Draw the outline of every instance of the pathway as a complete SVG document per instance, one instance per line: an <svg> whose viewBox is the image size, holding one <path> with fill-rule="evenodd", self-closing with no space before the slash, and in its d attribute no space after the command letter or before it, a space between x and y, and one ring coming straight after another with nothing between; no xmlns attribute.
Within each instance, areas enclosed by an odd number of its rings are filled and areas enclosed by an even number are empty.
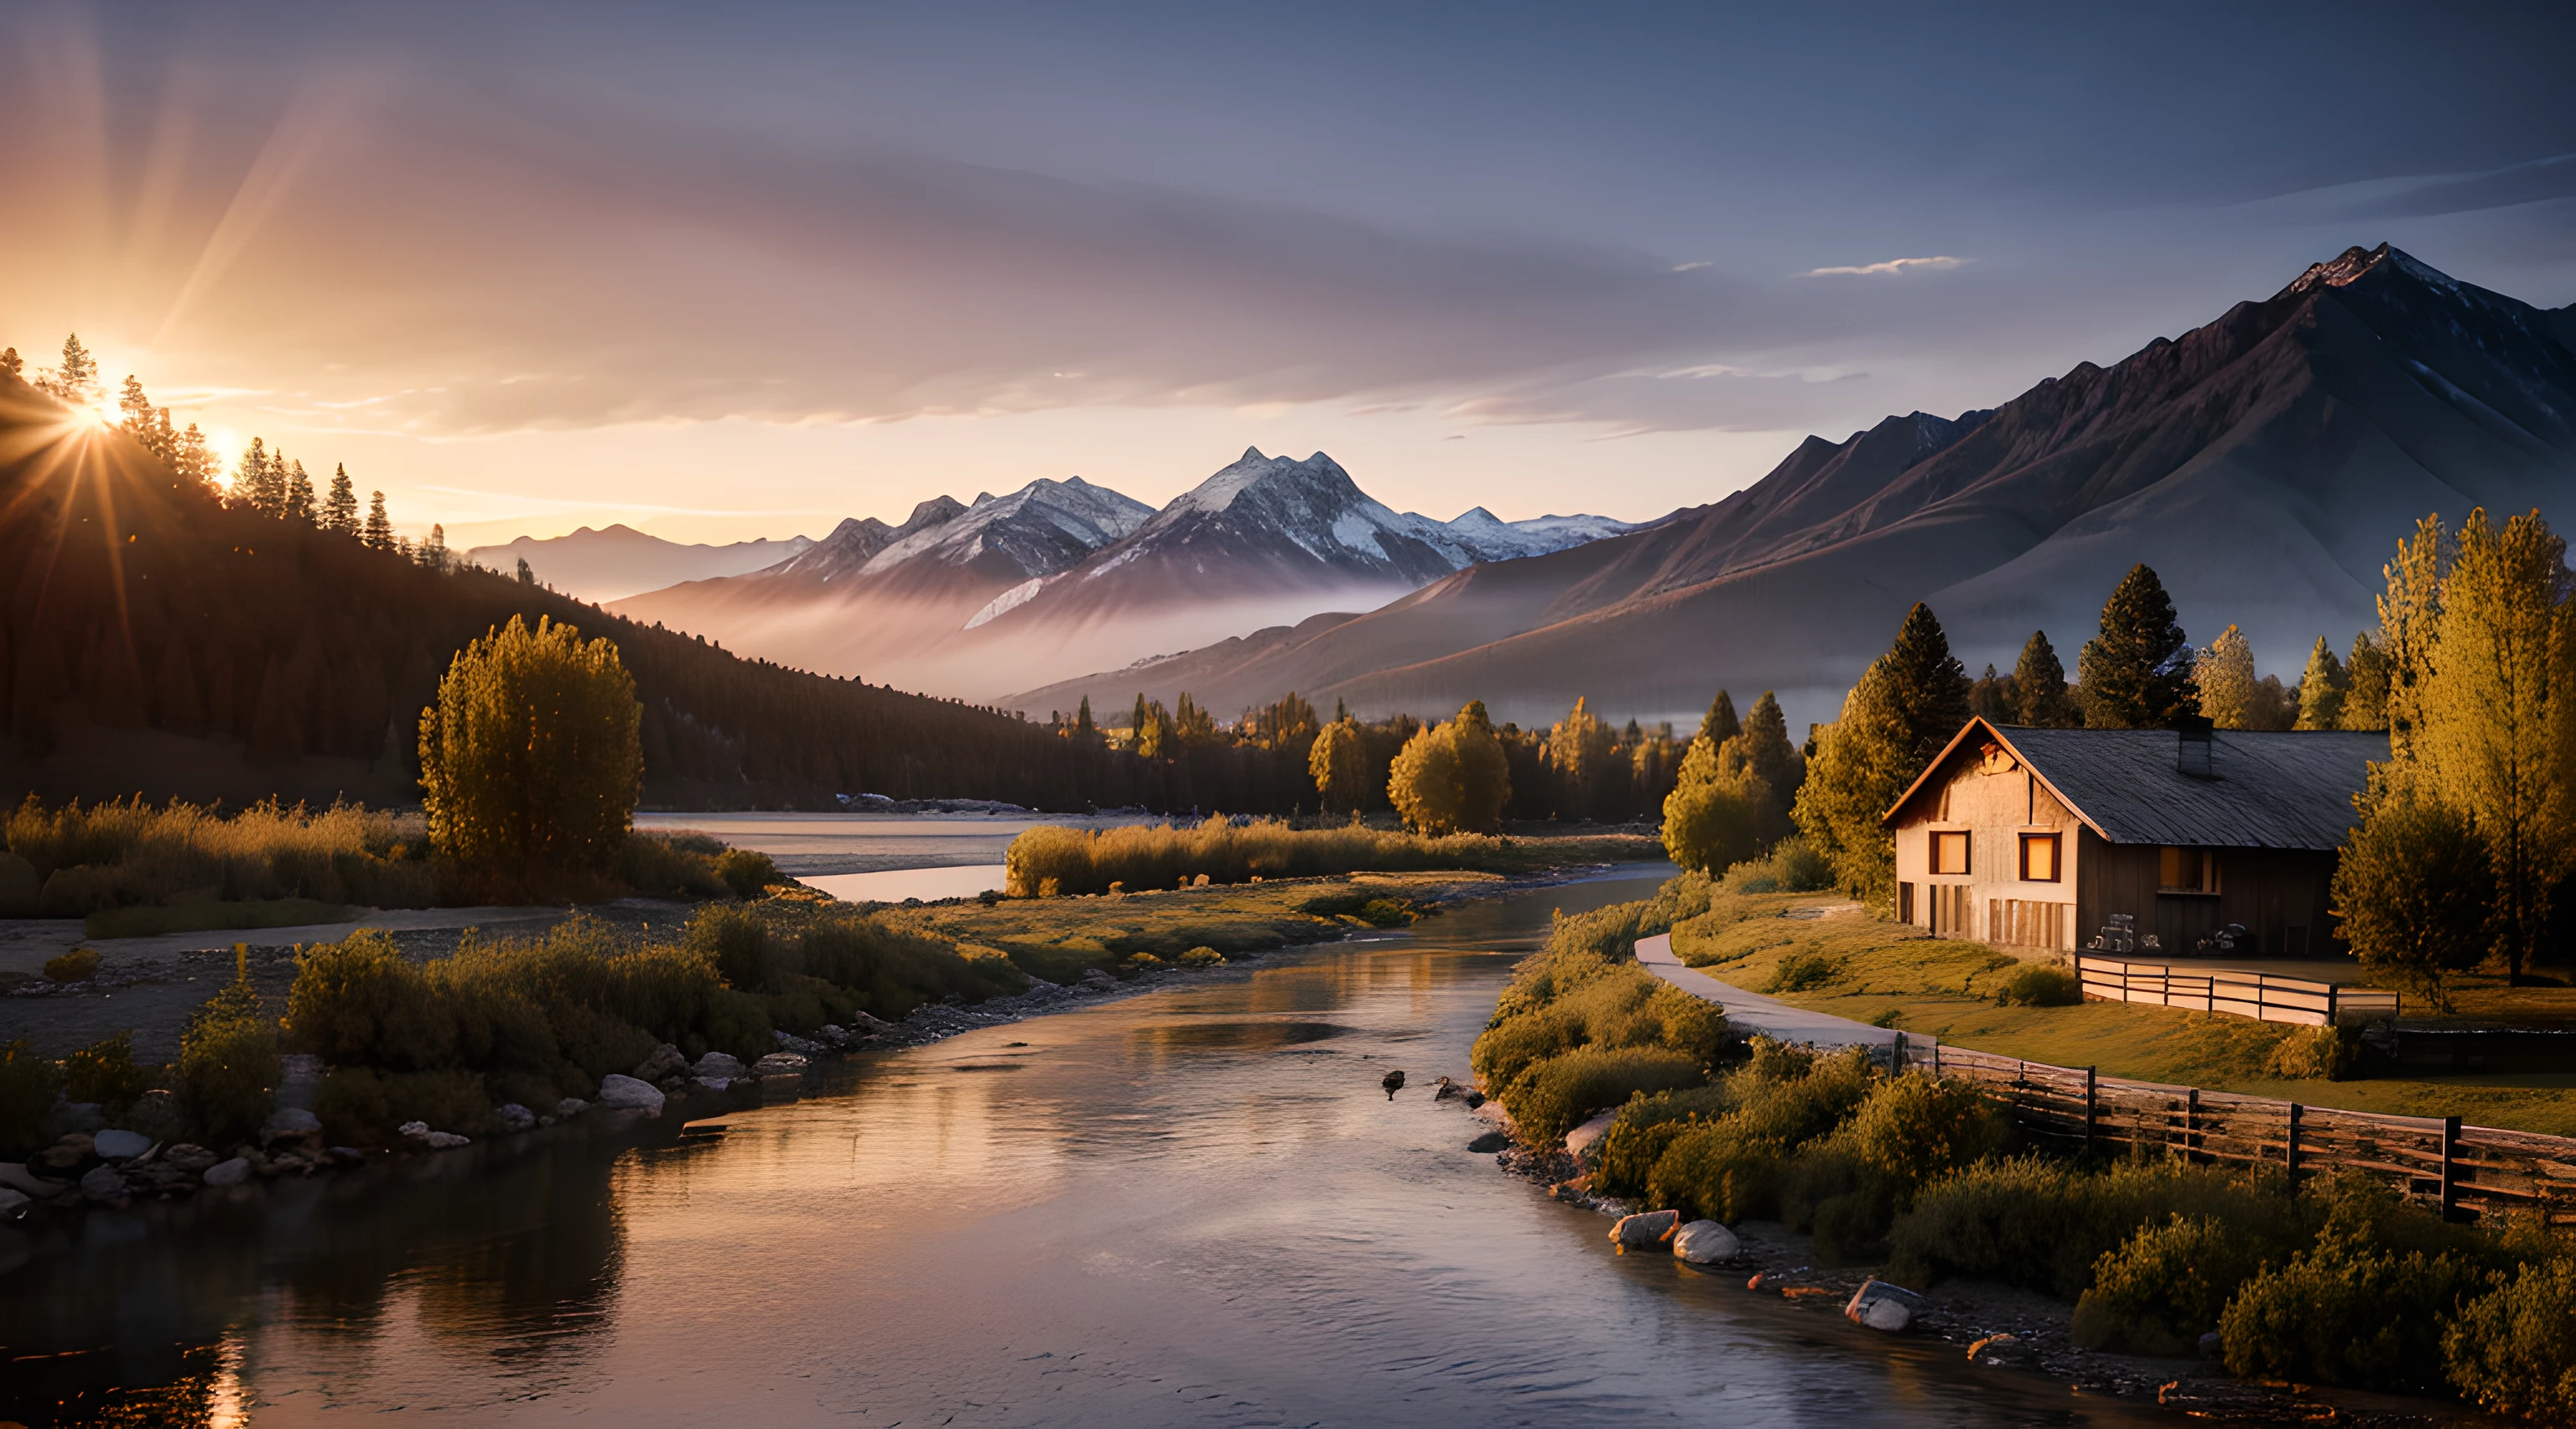
<svg viewBox="0 0 2576 1429"><path fill-rule="evenodd" d="M1829 1047L1854 1045L1891 1046L1902 1036L1908 1046L1930 1046L1936 1040L1921 1033L1904 1033L1798 1007L1767 996L1740 989L1682 964L1671 948L1669 934L1639 939L1636 945L1636 959L1656 977L1688 993L1720 1005L1732 1025L1782 1041Z"/></svg>

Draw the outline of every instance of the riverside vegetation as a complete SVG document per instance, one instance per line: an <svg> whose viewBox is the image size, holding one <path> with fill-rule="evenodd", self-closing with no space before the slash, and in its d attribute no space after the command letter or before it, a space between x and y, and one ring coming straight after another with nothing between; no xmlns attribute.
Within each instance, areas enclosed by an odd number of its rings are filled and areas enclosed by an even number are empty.
<svg viewBox="0 0 2576 1429"><path fill-rule="evenodd" d="M1858 1049L1824 1055L1758 1040L1739 1053L1714 1010L1655 980L1632 959L1636 939L1702 918L1737 895L1704 874L1683 874L1649 899L1558 922L1547 948L1522 963L1473 1053L1477 1072L1533 1144L1548 1145L1597 1108L1618 1108L1593 1173L1593 1190L1716 1220L1775 1219L1812 1236L1821 1260L1881 1265L1913 1285L1966 1277L2009 1283L2069 1300L2078 1343L2141 1354L2190 1354L2209 1336L2231 1371L2250 1378L2414 1391L2451 1389L2485 1408L2557 1423L2576 1413L2576 1246L2528 1224L2451 1225L2365 1178L2313 1179L2152 1159L2072 1160L2022 1147L2004 1113L1972 1084L1881 1071Z"/></svg>

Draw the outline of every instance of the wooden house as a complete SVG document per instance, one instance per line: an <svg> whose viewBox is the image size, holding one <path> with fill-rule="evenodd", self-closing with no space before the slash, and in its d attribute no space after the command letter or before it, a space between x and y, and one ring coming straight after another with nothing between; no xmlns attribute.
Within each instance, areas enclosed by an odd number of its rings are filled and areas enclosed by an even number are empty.
<svg viewBox="0 0 2576 1429"><path fill-rule="evenodd" d="M1940 935L2071 952L2111 927L2134 928L2135 949L2182 957L2203 951L2231 924L2242 928L2235 955L2304 956L2341 950L2327 911L2329 882L2371 762L2388 759L2388 738L2380 733L2051 729L1997 726L1973 718L1883 817L1894 834L1898 917Z"/></svg>

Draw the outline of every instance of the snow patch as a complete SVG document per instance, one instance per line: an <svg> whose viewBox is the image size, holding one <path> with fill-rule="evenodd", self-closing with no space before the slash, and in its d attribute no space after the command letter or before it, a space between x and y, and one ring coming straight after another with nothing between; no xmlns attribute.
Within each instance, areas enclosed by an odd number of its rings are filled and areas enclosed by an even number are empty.
<svg viewBox="0 0 2576 1429"><path fill-rule="evenodd" d="M1045 577L1036 577L1010 588L994 598L967 620L962 629L973 630L1024 604L1041 590L1047 582Z"/></svg>

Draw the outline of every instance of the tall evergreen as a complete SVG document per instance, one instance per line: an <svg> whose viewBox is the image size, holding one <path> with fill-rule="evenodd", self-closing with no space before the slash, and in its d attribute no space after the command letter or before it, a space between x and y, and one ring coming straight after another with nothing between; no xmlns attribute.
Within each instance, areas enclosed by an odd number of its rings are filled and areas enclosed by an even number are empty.
<svg viewBox="0 0 2576 1429"><path fill-rule="evenodd" d="M384 495L381 491L373 491L371 495L369 510L364 529L363 541L369 548L381 551L393 551L396 547L396 538L387 513Z"/></svg>
<svg viewBox="0 0 2576 1429"><path fill-rule="evenodd" d="M2025 726L2048 728L2074 727L2081 722L2075 699L2067 687L2061 662L2043 630L2034 630L2021 652L2011 679L2015 722Z"/></svg>
<svg viewBox="0 0 2576 1429"><path fill-rule="evenodd" d="M431 570L443 572L449 569L449 556L442 525L434 523L428 536L420 545L416 558L421 565Z"/></svg>
<svg viewBox="0 0 2576 1429"><path fill-rule="evenodd" d="M1741 746L1748 765L1768 786L1784 819L1805 776L1804 758L1789 738L1784 714L1773 691L1766 690L1751 710L1741 736Z"/></svg>
<svg viewBox="0 0 2576 1429"><path fill-rule="evenodd" d="M1945 634L1929 606L1918 602L1911 608L1890 649L1878 662L1886 671L1885 693L1906 733L1907 753L1917 773L1967 723L1970 680L1960 662L1952 655Z"/></svg>
<svg viewBox="0 0 2576 1429"><path fill-rule="evenodd" d="M1706 740L1713 749L1743 732L1728 690L1721 689L1710 706L1697 733L1698 738Z"/></svg>
<svg viewBox="0 0 2576 1429"><path fill-rule="evenodd" d="M1089 700L1086 693L1080 700L1073 732L1077 737L1088 739L1096 732Z"/></svg>
<svg viewBox="0 0 2576 1429"><path fill-rule="evenodd" d="M289 471L281 480L282 494L282 517L313 525L316 519L315 488L301 461L296 460ZM282 461L282 455L272 460Z"/></svg>
<svg viewBox="0 0 2576 1429"><path fill-rule="evenodd" d="M1997 725L2015 723L2010 676L2000 674L1990 661L1970 688L1968 700L1970 713Z"/></svg>
<svg viewBox="0 0 2576 1429"><path fill-rule="evenodd" d="M35 385L68 406L89 407L97 402L101 388L96 358L81 344L76 333L67 336L62 351L61 365L43 376Z"/></svg>
<svg viewBox="0 0 2576 1429"><path fill-rule="evenodd" d="M345 464L336 464L328 495L322 504L320 524L324 530L346 536L358 535L357 503L352 482L345 470Z"/></svg>
<svg viewBox="0 0 2576 1429"><path fill-rule="evenodd" d="M172 461L173 466L180 476L203 488L213 489L216 464L214 455L197 425L193 422L175 440Z"/></svg>
<svg viewBox="0 0 2576 1429"><path fill-rule="evenodd" d="M2154 571L2143 563L2134 566L2104 605L2098 638L2085 644L2079 655L2079 678L2085 723L2099 728L2171 728L2199 711L2193 678L2191 650L2168 595Z"/></svg>
<svg viewBox="0 0 2576 1429"><path fill-rule="evenodd" d="M2202 714L2220 729L2246 729L2259 727L2258 706L2263 703L2250 643L2232 622L2213 642L2205 658L2195 662L2195 678Z"/></svg>
<svg viewBox="0 0 2576 1429"><path fill-rule="evenodd" d="M263 515L275 516L281 513L283 505L282 475L274 472L262 438L254 436L249 448L240 459L232 489L232 502Z"/></svg>
<svg viewBox="0 0 2576 1429"><path fill-rule="evenodd" d="M2299 710L2295 727L2300 730L2334 730L2342 728L2347 686L2346 671L2325 638L2320 636L2313 647L2298 687Z"/></svg>

